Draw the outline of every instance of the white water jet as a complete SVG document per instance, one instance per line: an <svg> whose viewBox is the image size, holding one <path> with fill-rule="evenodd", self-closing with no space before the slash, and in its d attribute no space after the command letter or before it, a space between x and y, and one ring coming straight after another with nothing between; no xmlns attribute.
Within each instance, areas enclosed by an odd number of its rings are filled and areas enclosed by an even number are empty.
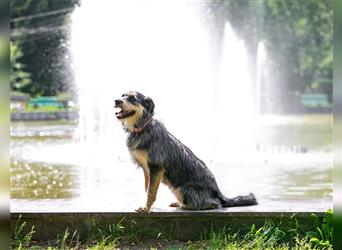
<svg viewBox="0 0 342 250"><path fill-rule="evenodd" d="M265 94L266 94L263 87L266 75L266 70L265 72L266 66L266 51L265 46L263 42L259 42L258 44L257 53L257 66L256 87L256 99L255 103L256 107L256 111L259 115L261 112L263 107L262 106L262 100L265 100Z"/></svg>
<svg viewBox="0 0 342 250"><path fill-rule="evenodd" d="M253 135L255 128L253 89L253 84L250 73L248 63L248 55L245 46L244 41L238 38L230 24L226 23L224 32L222 58L220 65L216 100L217 106L216 110L217 122L219 126L217 132L215 159L226 158L228 153L233 155L237 153L246 154L246 150L250 148L254 143Z"/></svg>
<svg viewBox="0 0 342 250"><path fill-rule="evenodd" d="M266 48L264 42L260 41L257 48L257 63L256 68L257 66L256 74L257 72L256 79L256 96L255 100L256 110L258 114L267 113L271 113L276 105L275 103L272 103L271 97L273 92L272 87L270 81L271 76L269 71L270 71L269 59L268 57Z"/></svg>
<svg viewBox="0 0 342 250"><path fill-rule="evenodd" d="M77 136L82 142L93 143L100 143L96 150L100 150L104 147L111 147L118 158L124 156L124 134L121 129L121 124L114 119L113 100L128 90L136 90L153 98L156 105L156 117L164 122L167 128L206 161L213 161L227 150L238 149L251 143L252 138L250 133L253 129L253 105L252 86L248 66L248 58L243 41L238 39L228 23L225 28L224 49L217 84L215 80L212 50L208 33L196 9L204 6L188 4L182 1L114 1L110 0L88 1L84 0L81 7L75 10L72 20L72 31L71 52L73 56L76 82L79 96L80 116L79 127Z"/></svg>
<svg viewBox="0 0 342 250"><path fill-rule="evenodd" d="M180 1L148 1L143 3L138 1L122 1L101 0L97 1L83 1L82 6L74 12L72 22L72 43L71 50L74 59L76 82L79 95L80 117L78 138L85 141L116 141L112 146L116 149L123 148L122 140L123 136L120 123L115 120L113 108L113 100L128 90L136 90L152 97L156 105L156 114L174 134L186 140L187 135L192 133L195 126L197 131L206 131L208 122L203 122L203 115L209 114L212 88L210 84L212 78L211 71L208 37L195 14L188 5ZM189 143L195 143L188 138Z"/></svg>

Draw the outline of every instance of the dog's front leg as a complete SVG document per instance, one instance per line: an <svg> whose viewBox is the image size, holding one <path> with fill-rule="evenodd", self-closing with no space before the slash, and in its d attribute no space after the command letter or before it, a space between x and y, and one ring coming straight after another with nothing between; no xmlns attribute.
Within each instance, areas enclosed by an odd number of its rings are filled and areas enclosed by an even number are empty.
<svg viewBox="0 0 342 250"><path fill-rule="evenodd" d="M147 170L143 169L144 175L144 183L145 187L144 185L145 189L145 191L146 193L148 188L149 182L149 178L150 178L149 174Z"/></svg>
<svg viewBox="0 0 342 250"><path fill-rule="evenodd" d="M158 192L159 185L163 176L163 169L159 166L151 164L149 164L150 173L149 176L149 181L147 191L147 198L146 205L145 207L141 207L135 211L143 213L147 213L151 210L150 209L156 198L157 190Z"/></svg>

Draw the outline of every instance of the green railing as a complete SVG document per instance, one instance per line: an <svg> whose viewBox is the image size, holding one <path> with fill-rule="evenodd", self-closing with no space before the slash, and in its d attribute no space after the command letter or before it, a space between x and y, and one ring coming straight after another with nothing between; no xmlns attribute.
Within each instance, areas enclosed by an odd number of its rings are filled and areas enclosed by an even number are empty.
<svg viewBox="0 0 342 250"><path fill-rule="evenodd" d="M304 107L313 108L319 108L317 107L325 108L329 108L331 107L331 103L330 103L327 95L325 94L302 94L301 97L301 103Z"/></svg>
<svg viewBox="0 0 342 250"><path fill-rule="evenodd" d="M39 97L37 98L32 98L28 103L28 107L33 108L43 107L47 107L62 108L64 107L64 104L55 97Z"/></svg>

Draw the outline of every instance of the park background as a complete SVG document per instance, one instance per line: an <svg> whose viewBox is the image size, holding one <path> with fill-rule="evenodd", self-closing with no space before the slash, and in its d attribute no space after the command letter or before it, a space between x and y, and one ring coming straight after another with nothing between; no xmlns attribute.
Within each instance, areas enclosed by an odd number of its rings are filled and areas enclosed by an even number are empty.
<svg viewBox="0 0 342 250"><path fill-rule="evenodd" d="M267 137L277 137L276 141L258 142L253 145L257 150L274 151L280 155L288 152L297 156L309 152L324 152L327 159L320 162L325 170L307 174L312 178L320 172L323 176L316 181L325 183L325 187L305 191L306 195L300 193L298 197L325 198L331 199L331 186L332 180L329 163L332 150L331 138L332 76L332 3L328 1L300 1L296 2L270 1L205 1L207 14L202 20L210 31L210 41L213 58L214 70L220 70L225 44L226 23L229 22L239 39L243 39L251 67L249 73L252 79L251 95L258 100L257 109L252 111L277 121L275 117L294 118L291 124L280 124L281 129L277 128L270 133L266 131ZM62 111L79 113L81 107L79 103L79 90L73 66L74 62L70 52L70 47L72 20L71 16L78 2L64 1L12 1L11 24L11 99L15 102L19 100L19 104L13 104L12 113L56 113ZM66 189L55 188L51 195L43 193L51 179L41 187L32 184L37 177L35 172L27 180L17 185L18 171L27 167L27 161L18 161L12 158L12 198L24 199L59 198L76 196L80 186L71 185ZM44 140L44 136L36 136L41 128L46 133L46 124L37 126L29 123L23 127L15 121L12 125L12 136L14 148L24 140ZM260 40L267 50L268 71L265 75L271 74L271 80L262 81L261 99L256 97L258 73L253 65L257 64ZM70 126L62 133L62 137L73 137L79 127L77 119L70 116L63 117ZM44 172L52 166L53 170L60 167L62 174L65 168L39 162L37 168L43 170L43 175L50 176L49 171ZM287 190L284 195L291 199L298 198L293 190ZM244 102L243 97L239 96L229 105L244 106L239 101L239 97ZM59 181L64 185L65 180L74 176L61 174ZM306 186L302 180L298 180L295 186L300 189ZM230 87L233 95L242 89ZM306 175L304 182L313 183ZM21 130L34 131L31 135ZM235 116L238 112L228 108ZM110 50L110 46L104 42L106 49ZM196 148L196 153L206 149ZM187 140L191 145L196 140ZM28 148L24 142L23 151ZM305 162L305 167L313 163ZM103 67L107 72L111 68ZM192 82L190 87L197 87ZM310 140L313 136L318 140ZM21 107L23 98L25 104ZM290 131L296 131L292 136ZM105 76L110 75L104 71Z"/></svg>

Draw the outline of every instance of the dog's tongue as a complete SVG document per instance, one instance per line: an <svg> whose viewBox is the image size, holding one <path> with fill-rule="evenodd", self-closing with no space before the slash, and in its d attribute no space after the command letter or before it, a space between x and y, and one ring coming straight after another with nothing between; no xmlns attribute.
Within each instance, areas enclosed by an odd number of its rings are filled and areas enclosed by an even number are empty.
<svg viewBox="0 0 342 250"><path fill-rule="evenodd" d="M118 119L122 118L123 115L123 111L121 110L117 112L116 111L115 115Z"/></svg>
<svg viewBox="0 0 342 250"><path fill-rule="evenodd" d="M115 112L115 116L118 118L122 116L122 110L123 112L122 108L115 105L114 106L115 111L118 111L116 112Z"/></svg>

